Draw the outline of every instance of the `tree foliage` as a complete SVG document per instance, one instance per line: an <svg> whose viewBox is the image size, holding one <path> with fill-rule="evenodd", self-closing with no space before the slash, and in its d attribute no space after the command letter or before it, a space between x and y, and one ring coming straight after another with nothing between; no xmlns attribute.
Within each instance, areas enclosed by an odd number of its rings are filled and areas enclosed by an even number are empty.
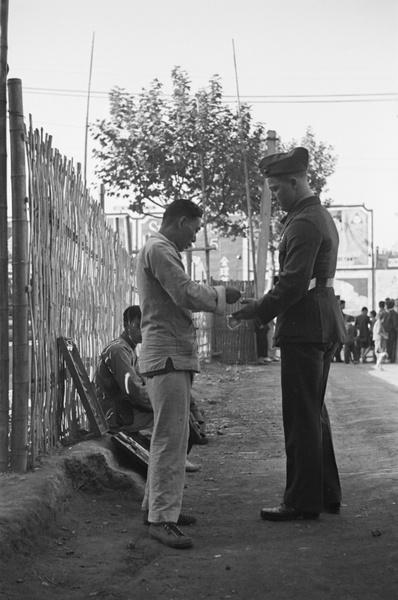
<svg viewBox="0 0 398 600"><path fill-rule="evenodd" d="M155 211L176 198L188 198L205 205L209 223L225 233L243 234L245 225L242 219L236 222L235 214L245 215L247 211L239 115L222 101L222 89L218 76L213 76L208 87L192 95L187 74L178 67L172 71L172 99L166 101L161 83L155 80L147 90L143 90L138 99L120 89L113 89L110 95L110 119L97 121L91 129L98 146L93 153L97 160L96 173L107 187L108 194L128 199L132 210L144 214ZM254 214L258 213L261 192L262 178L257 166L266 146L263 125L253 125L250 110L247 106L242 106L242 124Z"/></svg>
<svg viewBox="0 0 398 600"><path fill-rule="evenodd" d="M286 145L286 151L298 146L304 146L309 152L308 178L310 186L314 193L318 195L327 191L327 180L334 172L337 161L337 157L334 153L334 148L324 142L317 142L311 127L308 127L305 135L299 142L293 140ZM331 202L331 198L323 198L323 203L329 205Z"/></svg>
<svg viewBox="0 0 398 600"><path fill-rule="evenodd" d="M96 142L95 157L97 161L96 174L106 186L108 194L128 199L130 209L143 215L158 212L168 203L178 198L190 198L206 208L207 222L224 234L234 236L247 234L247 207L244 170L244 158L247 164L254 229L258 226L263 178L257 166L266 151L266 136L263 125L253 123L250 106L242 105L240 121L238 111L223 102L221 84L218 75L211 78L207 87L192 95L190 81L186 73L177 66L172 72L172 93L170 99L165 96L162 84L156 79L136 97L119 88L113 89L110 94L110 114L108 119L98 120L90 129ZM322 143L318 145L309 129L301 144L306 146L311 153L310 180L317 194L324 187L328 176L333 172L334 160L331 148ZM276 205L273 209L273 218L280 216Z"/></svg>

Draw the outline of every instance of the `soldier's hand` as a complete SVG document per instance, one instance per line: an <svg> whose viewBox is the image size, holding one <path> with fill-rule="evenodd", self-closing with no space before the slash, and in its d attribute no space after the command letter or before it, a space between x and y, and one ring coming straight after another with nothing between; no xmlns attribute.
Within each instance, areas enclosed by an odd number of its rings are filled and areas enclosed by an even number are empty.
<svg viewBox="0 0 398 600"><path fill-rule="evenodd" d="M238 310L231 314L234 318L246 320L255 318L257 314L257 310L258 302L253 299L243 299L240 303L244 306Z"/></svg>
<svg viewBox="0 0 398 600"><path fill-rule="evenodd" d="M229 304L233 304L239 300L241 296L241 294L239 290L235 288L231 287L227 287L225 288L226 298L226 303Z"/></svg>

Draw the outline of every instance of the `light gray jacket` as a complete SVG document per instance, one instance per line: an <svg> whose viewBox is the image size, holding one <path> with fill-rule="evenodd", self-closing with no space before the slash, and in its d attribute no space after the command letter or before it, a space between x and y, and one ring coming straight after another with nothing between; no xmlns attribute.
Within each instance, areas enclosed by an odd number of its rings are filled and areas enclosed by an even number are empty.
<svg viewBox="0 0 398 600"><path fill-rule="evenodd" d="M225 290L224 286L212 286L193 282L185 271L181 256L175 244L159 233L155 233L149 239L138 255L136 272L139 301L142 313L141 328L143 338L139 361L141 374L147 374L165 368L167 359L171 357L175 370L185 370L200 371L196 337L196 330L192 321L192 312L198 311L213 312L221 315L226 313Z"/></svg>

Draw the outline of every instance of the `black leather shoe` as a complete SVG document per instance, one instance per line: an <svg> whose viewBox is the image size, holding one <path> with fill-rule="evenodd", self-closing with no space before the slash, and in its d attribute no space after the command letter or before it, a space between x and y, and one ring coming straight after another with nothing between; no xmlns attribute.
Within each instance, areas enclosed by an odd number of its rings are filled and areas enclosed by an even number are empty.
<svg viewBox="0 0 398 600"><path fill-rule="evenodd" d="M324 508L324 512L331 514L335 514L336 515L340 513L340 503L332 503L328 505L325 505Z"/></svg>
<svg viewBox="0 0 398 600"><path fill-rule="evenodd" d="M301 519L317 519L320 513L298 511L292 508L288 508L283 503L281 506L273 508L263 508L260 513L261 518L265 520L272 521L285 521Z"/></svg>

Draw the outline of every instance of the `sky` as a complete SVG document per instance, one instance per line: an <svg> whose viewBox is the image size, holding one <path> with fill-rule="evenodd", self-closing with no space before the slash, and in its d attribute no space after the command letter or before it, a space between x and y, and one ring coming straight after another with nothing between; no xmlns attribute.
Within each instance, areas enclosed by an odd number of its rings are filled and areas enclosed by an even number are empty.
<svg viewBox="0 0 398 600"><path fill-rule="evenodd" d="M254 121L263 123L267 129L274 130L283 142L300 141L309 126L318 140L332 146L338 159L335 173L329 178L327 194L336 205L364 205L374 213L374 242L380 249L398 246L398 193L395 184L398 180L398 0L233 0L53 0L9 0L8 50L9 78L22 79L25 116L32 115L33 125L53 136L53 146L75 162L84 162L87 105L91 52L93 46L93 58L89 115L90 123L109 116L108 94L113 87L120 87L131 93L138 93L155 79L163 83L165 93L170 93L171 70L178 65L189 74L193 93L206 86L213 75L219 74L226 100L237 104L232 39L235 47L241 100L251 104ZM98 197L99 182L94 177L93 140L88 139L87 179L93 196Z"/></svg>

